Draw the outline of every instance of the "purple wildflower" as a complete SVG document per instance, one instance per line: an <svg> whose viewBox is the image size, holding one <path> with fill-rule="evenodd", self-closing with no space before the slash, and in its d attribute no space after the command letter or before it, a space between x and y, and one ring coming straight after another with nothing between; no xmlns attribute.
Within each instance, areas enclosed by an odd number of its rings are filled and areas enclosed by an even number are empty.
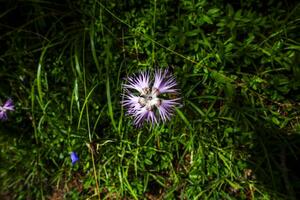
<svg viewBox="0 0 300 200"><path fill-rule="evenodd" d="M173 113L175 108L179 104L178 102L180 98L167 99L170 95L166 94L178 94L177 84L174 76L170 74L168 70L161 70L159 69L154 72L153 80L149 80L151 79L150 72L146 71L128 78L126 84L123 84L124 91L122 105L127 108L127 114L134 117L134 124L137 126L141 125L145 121L150 123L155 124L159 123L160 121L165 122L170 119Z"/></svg>
<svg viewBox="0 0 300 200"><path fill-rule="evenodd" d="M3 106L0 106L0 120L4 120L3 121L8 119L7 115L7 111L13 111L14 109L14 105L12 100L10 99L8 99L4 104Z"/></svg>
<svg viewBox="0 0 300 200"><path fill-rule="evenodd" d="M79 158L76 152L71 152L70 157L71 157L72 165L74 165L78 160L79 162Z"/></svg>

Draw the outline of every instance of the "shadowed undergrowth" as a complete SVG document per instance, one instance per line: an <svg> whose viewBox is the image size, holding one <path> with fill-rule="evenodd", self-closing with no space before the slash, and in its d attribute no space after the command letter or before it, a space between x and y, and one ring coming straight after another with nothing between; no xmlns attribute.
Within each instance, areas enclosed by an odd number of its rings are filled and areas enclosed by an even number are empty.
<svg viewBox="0 0 300 200"><path fill-rule="evenodd" d="M0 103L11 97L15 104L15 111L9 114L9 119L0 123L0 199L295 199L299 198L299 174L297 169L299 152L299 102L300 98L299 39L299 3L288 1L263 3L253 0L245 2L202 1L173 1L169 0L141 1L134 0L126 1L34 1L26 0L1 3L0 24ZM140 128L133 126L133 119L127 116L121 105L123 79L142 70L154 70L160 68L169 69L177 79L182 104L170 121L156 126L146 125ZM80 160L72 166L70 152L77 152Z"/></svg>

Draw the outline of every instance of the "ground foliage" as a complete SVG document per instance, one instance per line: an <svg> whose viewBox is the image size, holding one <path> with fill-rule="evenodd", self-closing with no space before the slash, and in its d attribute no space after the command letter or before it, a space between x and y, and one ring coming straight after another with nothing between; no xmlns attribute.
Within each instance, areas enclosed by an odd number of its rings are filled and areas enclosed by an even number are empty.
<svg viewBox="0 0 300 200"><path fill-rule="evenodd" d="M3 103L8 96L15 101L16 111L9 114L9 120L0 123L1 160L0 165L0 199L220 199L299 199L299 147L300 141L299 102L300 98L299 37L299 3L292 1L258 1L158 0L146 1L134 0L122 1L78 0L70 1L17 0L0 2L0 98ZM181 105L170 122L154 127L135 128L120 104L123 78L142 70L152 70L157 68L169 68L177 78L180 89ZM70 156L71 151L76 151L81 160L72 167Z"/></svg>

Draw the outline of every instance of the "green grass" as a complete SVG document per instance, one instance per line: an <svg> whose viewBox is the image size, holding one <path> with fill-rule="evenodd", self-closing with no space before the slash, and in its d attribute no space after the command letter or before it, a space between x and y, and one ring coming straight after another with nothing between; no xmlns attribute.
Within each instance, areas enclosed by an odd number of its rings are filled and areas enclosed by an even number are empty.
<svg viewBox="0 0 300 200"><path fill-rule="evenodd" d="M300 178L298 170L300 121L299 18L300 4L292 1L262 2L255 0L240 3L220 1L163 0L143 1L134 0L126 1L58 1L25 0L2 3L0 15L0 43L0 103L10 97L14 100L16 109L9 114L9 120L0 122L0 199L298 199ZM171 121L157 126L146 125L140 128L134 127L131 119L121 105L122 85L124 78L142 70L152 70L158 68L168 68L175 74L180 90L181 106L177 108ZM70 155L73 150L78 153L81 160L72 167Z"/></svg>

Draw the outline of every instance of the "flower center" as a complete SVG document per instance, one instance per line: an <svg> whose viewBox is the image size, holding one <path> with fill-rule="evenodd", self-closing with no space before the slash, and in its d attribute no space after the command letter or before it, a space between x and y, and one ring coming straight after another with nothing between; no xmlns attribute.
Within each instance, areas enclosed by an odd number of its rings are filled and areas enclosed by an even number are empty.
<svg viewBox="0 0 300 200"><path fill-rule="evenodd" d="M157 96L157 91L154 87L151 92L149 88L144 88L142 92L140 93L140 97L138 102L141 106L146 108L149 111L153 110L154 106L159 106L161 101Z"/></svg>

